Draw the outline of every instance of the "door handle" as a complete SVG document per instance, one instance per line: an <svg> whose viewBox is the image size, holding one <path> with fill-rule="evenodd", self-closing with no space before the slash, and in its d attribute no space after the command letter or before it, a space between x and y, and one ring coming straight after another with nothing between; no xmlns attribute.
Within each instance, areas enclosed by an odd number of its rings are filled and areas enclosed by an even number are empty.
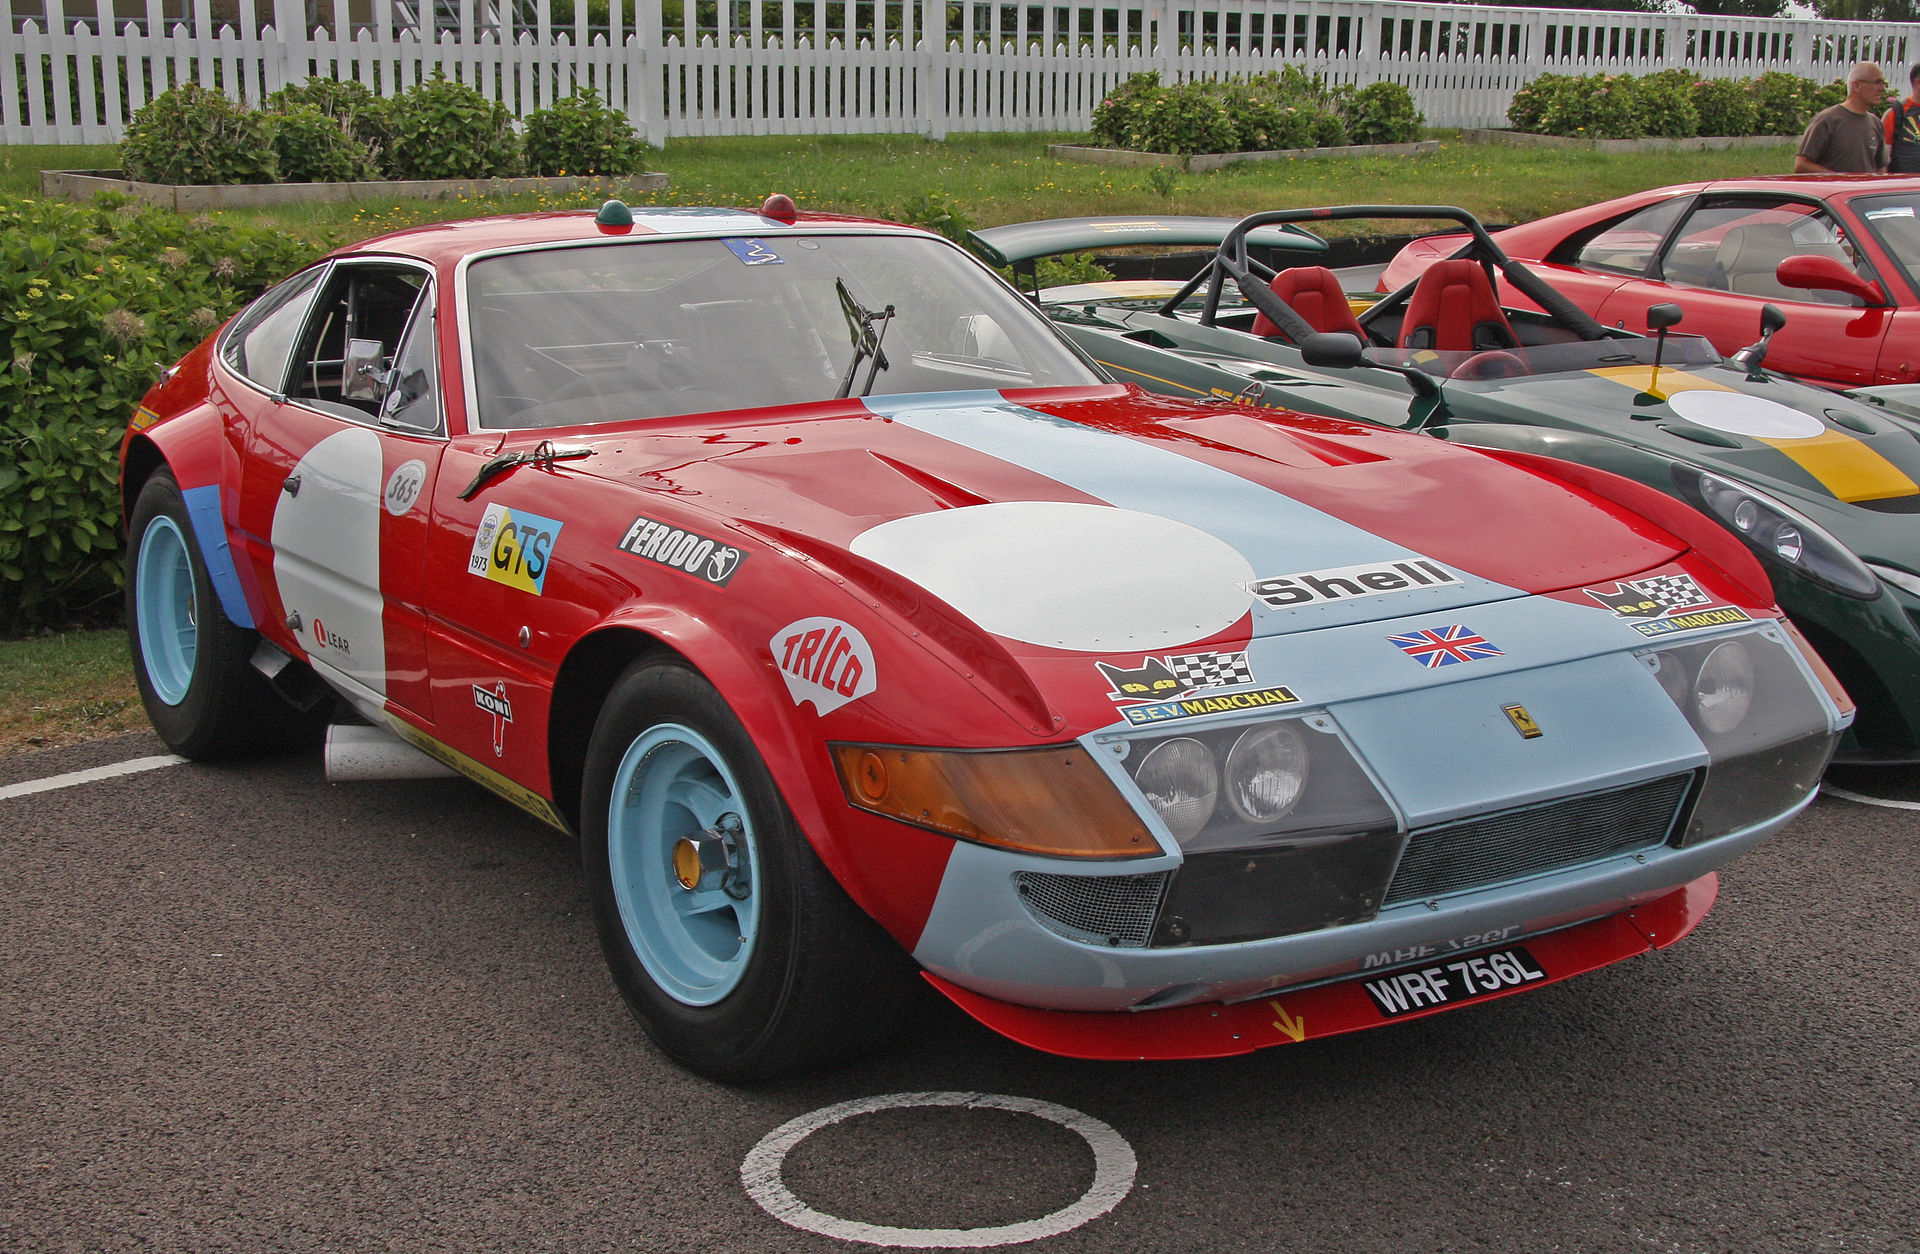
<svg viewBox="0 0 1920 1254"><path fill-rule="evenodd" d="M291 496L297 496L301 485L301 476L297 473L288 476L281 485L282 491Z"/></svg>

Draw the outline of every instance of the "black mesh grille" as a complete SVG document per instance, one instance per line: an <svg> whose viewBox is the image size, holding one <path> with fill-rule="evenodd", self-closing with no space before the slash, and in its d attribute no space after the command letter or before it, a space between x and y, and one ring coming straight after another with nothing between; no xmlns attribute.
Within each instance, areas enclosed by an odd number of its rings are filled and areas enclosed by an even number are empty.
<svg viewBox="0 0 1920 1254"><path fill-rule="evenodd" d="M1472 889L1658 845L1668 840L1693 777L1690 773L1414 831L1388 890L1387 906Z"/></svg>
<svg viewBox="0 0 1920 1254"><path fill-rule="evenodd" d="M1021 872L1015 874L1017 889L1028 908L1049 930L1082 943L1139 948L1147 943L1168 877L1167 873L1124 876L1092 876Z"/></svg>

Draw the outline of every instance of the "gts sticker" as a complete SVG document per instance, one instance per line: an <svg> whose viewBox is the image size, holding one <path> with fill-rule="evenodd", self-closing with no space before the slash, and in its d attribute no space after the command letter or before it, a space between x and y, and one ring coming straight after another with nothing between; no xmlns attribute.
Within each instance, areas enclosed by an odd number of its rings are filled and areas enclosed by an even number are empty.
<svg viewBox="0 0 1920 1254"><path fill-rule="evenodd" d="M817 617L797 621L775 633L770 643L772 654L796 706L812 700L818 714L824 715L876 690L875 661L869 644L857 629L837 619Z"/></svg>
<svg viewBox="0 0 1920 1254"><path fill-rule="evenodd" d="M563 526L561 522L498 504L488 506L479 526L470 556L469 573L537 595L542 594L552 551Z"/></svg>

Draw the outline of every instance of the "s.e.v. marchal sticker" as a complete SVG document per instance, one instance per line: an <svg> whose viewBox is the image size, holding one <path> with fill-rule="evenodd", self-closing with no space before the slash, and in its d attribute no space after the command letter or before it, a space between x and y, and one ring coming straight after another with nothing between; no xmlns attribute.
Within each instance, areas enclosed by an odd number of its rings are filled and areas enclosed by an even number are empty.
<svg viewBox="0 0 1920 1254"><path fill-rule="evenodd" d="M620 549L649 561L696 576L716 586L725 587L747 557L740 549L641 515L636 518L618 543Z"/></svg>
<svg viewBox="0 0 1920 1254"><path fill-rule="evenodd" d="M796 706L811 701L822 716L874 691L877 685L874 656L868 643L857 629L842 621L822 616L798 620L777 631L769 642L772 655Z"/></svg>
<svg viewBox="0 0 1920 1254"><path fill-rule="evenodd" d="M1121 704L1119 712L1129 723L1140 725L1238 710L1256 709L1297 702L1297 696L1285 686L1241 691L1255 680L1245 652L1211 652L1143 658L1140 667L1123 667L1096 661L1097 667L1110 686L1109 698Z"/></svg>
<svg viewBox="0 0 1920 1254"><path fill-rule="evenodd" d="M1673 574L1616 583L1611 590L1584 589L1587 595L1610 610L1644 636L1651 638L1679 632L1752 620L1745 612L1733 606L1711 606L1711 599L1689 575Z"/></svg>

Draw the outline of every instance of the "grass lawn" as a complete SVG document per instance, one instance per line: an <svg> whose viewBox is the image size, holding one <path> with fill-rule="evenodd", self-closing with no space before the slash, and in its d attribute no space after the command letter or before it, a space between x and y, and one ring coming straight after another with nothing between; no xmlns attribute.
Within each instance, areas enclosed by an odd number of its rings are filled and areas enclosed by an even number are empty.
<svg viewBox="0 0 1920 1254"><path fill-rule="evenodd" d="M672 177L668 191L634 196L635 204L756 206L771 191L787 191L803 209L922 220L945 208L975 227L1062 216L1163 212L1237 216L1265 208L1368 202L1459 204L1493 224L1522 221L1665 183L1783 171L1791 165L1791 148L1626 154L1466 145L1445 138L1441 152L1421 157L1311 160L1249 164L1194 176L1070 163L1047 157L1046 145L1080 136L978 133L935 142L900 136L751 137L675 140L649 164ZM0 754L69 743L145 725L120 632L91 631L0 642ZM595 198L520 197L366 203L227 212L275 224L313 242L315 253L392 228L498 212L581 207ZM113 146L0 146L0 198L38 196L38 170L114 168L119 160Z"/></svg>

